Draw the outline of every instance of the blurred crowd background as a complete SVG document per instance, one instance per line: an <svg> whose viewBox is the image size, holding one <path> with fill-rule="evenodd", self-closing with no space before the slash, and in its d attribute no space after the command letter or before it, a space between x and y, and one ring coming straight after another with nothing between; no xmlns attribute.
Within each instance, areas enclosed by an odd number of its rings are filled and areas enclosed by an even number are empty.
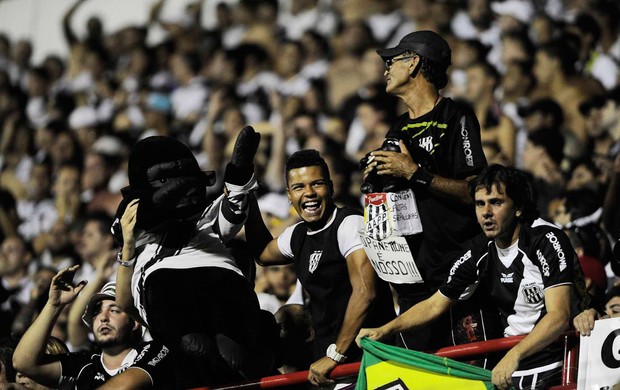
<svg viewBox="0 0 620 390"><path fill-rule="evenodd" d="M233 0L213 5L213 27L204 27L203 0L184 4L161 0L152 3L144 23L111 30L95 13L78 27L73 17L89 0L77 0L64 13L61 23L68 54L50 54L34 62L32 42L0 32L0 335L22 334L46 301L49 282L57 270L76 263L82 264L78 278L101 283L114 279L117 249L109 230L127 178L125 169L132 144L149 135L169 135L189 144L203 169L216 171L220 180L207 190L211 198L221 194L223 171L238 132L248 123L263 135L255 168L260 181L259 204L274 236L297 220L287 200L283 165L288 155L302 148L316 148L329 163L338 204L362 208L360 157L379 147L395 118L406 110L396 98L385 93L384 63L374 50L395 46L404 35L415 30L433 30L445 37L452 49L450 80L442 95L470 103L479 120L487 160L521 168L534 175L542 215L566 229L580 257L591 291L601 297L617 280L610 248L620 237L620 142L620 6L616 0L381 0ZM297 282L292 265L257 272L256 287L263 307L275 312L290 296ZM53 335L69 342L65 317L58 324ZM161 18L161 9L179 6L178 18ZM149 34L155 28L164 33L160 42L150 45Z"/></svg>

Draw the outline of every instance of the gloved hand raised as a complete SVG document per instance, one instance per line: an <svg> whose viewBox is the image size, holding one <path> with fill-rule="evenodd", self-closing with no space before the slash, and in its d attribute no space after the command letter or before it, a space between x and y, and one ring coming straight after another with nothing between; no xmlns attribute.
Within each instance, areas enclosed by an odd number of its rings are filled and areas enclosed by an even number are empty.
<svg viewBox="0 0 620 390"><path fill-rule="evenodd" d="M225 182L237 185L242 185L248 182L252 176L254 171L254 166L253 161L258 148L261 136L250 126L246 126L241 131L237 137L230 163L226 167L224 178Z"/></svg>

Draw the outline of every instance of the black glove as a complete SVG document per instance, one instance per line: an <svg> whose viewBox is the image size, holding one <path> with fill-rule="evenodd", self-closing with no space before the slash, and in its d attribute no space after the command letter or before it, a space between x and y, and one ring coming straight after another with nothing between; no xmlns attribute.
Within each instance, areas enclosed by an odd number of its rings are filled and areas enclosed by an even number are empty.
<svg viewBox="0 0 620 390"><path fill-rule="evenodd" d="M226 167L224 178L225 182L237 185L245 185L250 179L254 171L254 166L253 161L258 148L261 136L250 126L246 126L241 131L237 137L230 163Z"/></svg>

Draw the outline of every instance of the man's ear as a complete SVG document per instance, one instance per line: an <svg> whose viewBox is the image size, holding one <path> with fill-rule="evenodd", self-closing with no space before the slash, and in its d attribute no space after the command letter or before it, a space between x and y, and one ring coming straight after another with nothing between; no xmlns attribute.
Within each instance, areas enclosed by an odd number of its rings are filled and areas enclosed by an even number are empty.
<svg viewBox="0 0 620 390"><path fill-rule="evenodd" d="M415 63L414 67L410 74L411 77L414 78L418 75L419 72L421 67L420 58L421 57L417 56L412 59L412 63Z"/></svg>
<svg viewBox="0 0 620 390"><path fill-rule="evenodd" d="M522 215L522 209L518 209L515 214L516 216L517 217L521 217Z"/></svg>

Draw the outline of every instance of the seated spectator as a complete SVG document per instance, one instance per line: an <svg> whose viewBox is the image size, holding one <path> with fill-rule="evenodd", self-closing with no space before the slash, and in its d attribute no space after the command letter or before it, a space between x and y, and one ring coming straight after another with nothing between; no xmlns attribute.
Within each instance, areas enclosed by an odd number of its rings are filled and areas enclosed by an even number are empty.
<svg viewBox="0 0 620 390"><path fill-rule="evenodd" d="M30 278L29 269L33 256L31 251L21 237L17 236L9 236L1 242L0 260L0 334L6 335L10 334L11 326L20 309L29 302L30 294L32 287L32 282Z"/></svg>
<svg viewBox="0 0 620 390"><path fill-rule="evenodd" d="M110 179L115 172L118 166L117 157L109 156L101 152L92 151L85 156L84 170L81 178L82 192L82 199L86 204L86 211L91 212L102 211L111 216L115 214L116 209L122 198L122 194L109 191L108 186Z"/></svg>
<svg viewBox="0 0 620 390"><path fill-rule="evenodd" d="M79 262L79 256L76 251L70 240L69 227L68 223L61 221L57 221L52 227L48 233L39 236L32 245L39 250L39 259L38 263L39 267L49 267L55 269L55 271L69 267Z"/></svg>
<svg viewBox="0 0 620 390"><path fill-rule="evenodd" d="M52 187L54 198L54 202L58 218L65 223L69 224L76 221L84 211L85 206L81 201L80 197L81 191L81 172L79 166L68 163L64 163L56 171L55 180Z"/></svg>
<svg viewBox="0 0 620 390"><path fill-rule="evenodd" d="M500 81L500 76L496 69L486 62L479 62L469 65L466 70L467 82L465 95L472 106L480 123L480 132L483 149L486 157L489 162L512 164L515 156L516 128L512 120L503 113L501 106L495 96L495 90Z"/></svg>
<svg viewBox="0 0 620 390"><path fill-rule="evenodd" d="M156 342L142 343L140 325L119 308L114 301L116 288L115 283L109 283L98 293L91 296L83 316L84 321L94 334L96 344L102 349L100 353L79 352L44 356L47 342L51 329L64 307L73 301L86 285L86 280L74 285L73 278L78 266L73 266L57 273L52 280L47 303L41 313L23 336L15 350L13 361L16 370L43 385L51 387L73 386L77 389L91 389L99 387L116 375L123 375L104 388L113 389L121 383L132 388L170 388L170 369L171 359L168 348Z"/></svg>
<svg viewBox="0 0 620 390"><path fill-rule="evenodd" d="M54 202L50 192L51 182L51 167L47 161L43 162L35 162L32 167L28 184L28 191L25 198L18 200L17 205L17 211L21 222L18 228L19 234L26 240L30 242L41 234L46 233L51 229L58 217Z"/></svg>
<svg viewBox="0 0 620 390"><path fill-rule="evenodd" d="M26 304L22 305L13 322L11 330L14 335L19 336L23 335L26 330L38 315L43 308L47 300L47 296L52 279L58 270L51 268L40 267L32 276L32 287L30 291L29 298ZM65 336L65 333L59 328L52 332L57 336Z"/></svg>
<svg viewBox="0 0 620 390"><path fill-rule="evenodd" d="M110 230L110 226L112 226L113 219L106 214L101 213L92 213L85 216L77 251L80 256L81 262L81 268L77 273L79 279L84 279L91 283L96 277L96 268L99 262L113 261L117 254L113 237Z"/></svg>
<svg viewBox="0 0 620 390"><path fill-rule="evenodd" d="M413 330L434 321L458 301L469 298L480 287L498 308L506 336L527 335L521 342L509 350L492 371L492 383L503 390L514 386L521 389L545 388L561 380L563 352L562 347L551 344L569 325L571 316L584 309L589 302L584 290L584 281L577 257L566 235L556 227L538 217L531 185L526 174L513 168L491 165L469 184L470 195L474 200L476 215L484 233L468 242L462 256L456 260L445 283L434 295L403 313L393 321L379 328L361 330L356 339L357 344L365 336L374 340L381 339L403 330Z"/></svg>
<svg viewBox="0 0 620 390"><path fill-rule="evenodd" d="M281 306L285 304L290 297L295 287L297 278L293 265L281 265L283 266L264 267L257 278L257 294L261 308L274 314Z"/></svg>
<svg viewBox="0 0 620 390"><path fill-rule="evenodd" d="M15 378L16 374L15 370L13 366L12 359L13 354L18 341L16 338L3 336L0 340L0 388L7 386L10 390L10 385L15 382Z"/></svg>
<svg viewBox="0 0 620 390"><path fill-rule="evenodd" d="M7 190L0 188L0 240L3 241L6 237L18 234L17 233L17 228L19 221L16 209L16 202L12 194Z"/></svg>
<svg viewBox="0 0 620 390"><path fill-rule="evenodd" d="M596 309L592 308L585 310L575 317L573 321L574 326L581 336L590 336L595 326L595 321L599 319L620 317L620 286L615 286L608 292L603 314L599 313Z"/></svg>
<svg viewBox="0 0 620 390"><path fill-rule="evenodd" d="M312 320L308 309L302 305L298 304L286 304L278 309L274 316L281 329L280 334L280 356L282 361L282 365L279 370L284 374L303 370L311 365L313 356L312 351L312 345L315 338L315 333L312 324Z"/></svg>

